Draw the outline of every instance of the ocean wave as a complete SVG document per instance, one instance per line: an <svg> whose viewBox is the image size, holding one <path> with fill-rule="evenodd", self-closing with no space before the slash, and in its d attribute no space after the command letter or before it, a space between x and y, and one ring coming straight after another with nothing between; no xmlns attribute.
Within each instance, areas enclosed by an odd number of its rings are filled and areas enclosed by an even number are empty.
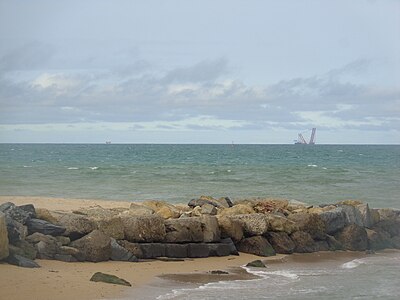
<svg viewBox="0 0 400 300"><path fill-rule="evenodd" d="M71 170L77 170L80 168L76 167L69 167L66 169Z"/></svg>
<svg viewBox="0 0 400 300"><path fill-rule="evenodd" d="M244 266L243 267L247 272L260 277L264 278L268 278L272 276L281 276L290 279L298 279L299 277L299 275L293 272L287 270L269 271L265 271L255 270L251 268Z"/></svg>
<svg viewBox="0 0 400 300"><path fill-rule="evenodd" d="M318 167L318 165L313 164L309 164L306 166L311 167Z"/></svg>
<svg viewBox="0 0 400 300"><path fill-rule="evenodd" d="M341 268L344 269L352 269L357 267L363 264L365 264L365 261L361 259L354 259L354 260L347 262L341 265Z"/></svg>
<svg viewBox="0 0 400 300"><path fill-rule="evenodd" d="M91 170L96 170L100 167L90 167Z"/></svg>
<svg viewBox="0 0 400 300"><path fill-rule="evenodd" d="M31 168L33 166L25 165L22 167L27 168Z"/></svg>

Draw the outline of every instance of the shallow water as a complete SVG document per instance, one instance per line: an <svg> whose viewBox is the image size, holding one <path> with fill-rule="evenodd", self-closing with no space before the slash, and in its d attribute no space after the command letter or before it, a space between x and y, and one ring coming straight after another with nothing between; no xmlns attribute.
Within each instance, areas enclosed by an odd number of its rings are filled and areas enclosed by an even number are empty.
<svg viewBox="0 0 400 300"><path fill-rule="evenodd" d="M51 144L0 144L0 192L3 195L47 196L74 198L117 199L132 200L157 199L166 200L174 203L185 202L200 195L227 196L234 198L249 197L280 197L305 201L312 204L333 202L344 199L355 198L369 202L373 207L400 207L400 146L382 146L322 145L308 146L294 145L135 145Z"/></svg>
<svg viewBox="0 0 400 300"><path fill-rule="evenodd" d="M333 255L329 260L318 260L311 262L274 264L268 265L266 269L246 268L250 273L256 274L260 278L252 280L220 281L201 285L187 284L170 281L166 281L145 287L135 292L136 296L140 295L141 299L247 299L328 299L397 299L400 294L400 251L388 251L360 258L350 258L344 259L340 256L336 260ZM128 295L126 299L133 299Z"/></svg>

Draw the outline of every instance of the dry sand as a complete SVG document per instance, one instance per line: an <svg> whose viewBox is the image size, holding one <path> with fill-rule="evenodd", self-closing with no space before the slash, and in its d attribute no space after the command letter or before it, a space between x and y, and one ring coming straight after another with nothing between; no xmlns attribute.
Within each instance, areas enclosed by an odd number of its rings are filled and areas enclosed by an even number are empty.
<svg viewBox="0 0 400 300"><path fill-rule="evenodd" d="M86 262L82 263L70 263L48 260L36 260L42 268L32 269L22 268L10 265L4 263L0 264L0 299L8 299L12 300L25 299L100 299L104 298L111 299L122 297L138 287L151 282L155 277L168 274L203 274L212 270L226 270L243 265L260 257L248 254L240 254L240 256L218 257L203 258L172 262L156 261L147 261L136 263L110 261L97 263ZM77 199L71 199L36 197L0 196L0 203L10 201L18 205L31 203L38 207L59 211L68 211L100 205L105 208L122 207L129 207L130 202ZM89 282L90 277L96 272L102 272L112 274L123 278L131 283L133 287L126 287L102 283ZM286 256L281 255L268 258L268 260L281 260ZM224 279L237 279L238 273L230 278L225 276Z"/></svg>

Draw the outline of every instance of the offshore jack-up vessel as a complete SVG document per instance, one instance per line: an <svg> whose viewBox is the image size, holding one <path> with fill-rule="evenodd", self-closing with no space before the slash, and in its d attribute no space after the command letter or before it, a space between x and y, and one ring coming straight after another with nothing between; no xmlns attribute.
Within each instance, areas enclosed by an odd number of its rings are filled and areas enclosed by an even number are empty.
<svg viewBox="0 0 400 300"><path fill-rule="evenodd" d="M312 128L311 130L311 134L310 139L308 143L307 142L303 136L303 134L301 133L298 134L298 140L295 140L295 144L309 145L313 145L315 144L316 136L316 128Z"/></svg>

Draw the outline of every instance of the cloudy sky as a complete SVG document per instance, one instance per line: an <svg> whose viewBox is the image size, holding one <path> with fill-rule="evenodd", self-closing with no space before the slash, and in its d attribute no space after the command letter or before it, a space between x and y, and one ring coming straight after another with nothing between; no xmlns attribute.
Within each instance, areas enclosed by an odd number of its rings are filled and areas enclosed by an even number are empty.
<svg viewBox="0 0 400 300"><path fill-rule="evenodd" d="M283 143L292 143L299 131L309 136L308 128L317 127L317 143L400 143L400 0L346 0L340 1L306 0L254 1L218 0L187 1L183 0L109 1L96 0L88 1L44 1L0 0L0 142L74 142L103 143L107 140L117 143Z"/></svg>

